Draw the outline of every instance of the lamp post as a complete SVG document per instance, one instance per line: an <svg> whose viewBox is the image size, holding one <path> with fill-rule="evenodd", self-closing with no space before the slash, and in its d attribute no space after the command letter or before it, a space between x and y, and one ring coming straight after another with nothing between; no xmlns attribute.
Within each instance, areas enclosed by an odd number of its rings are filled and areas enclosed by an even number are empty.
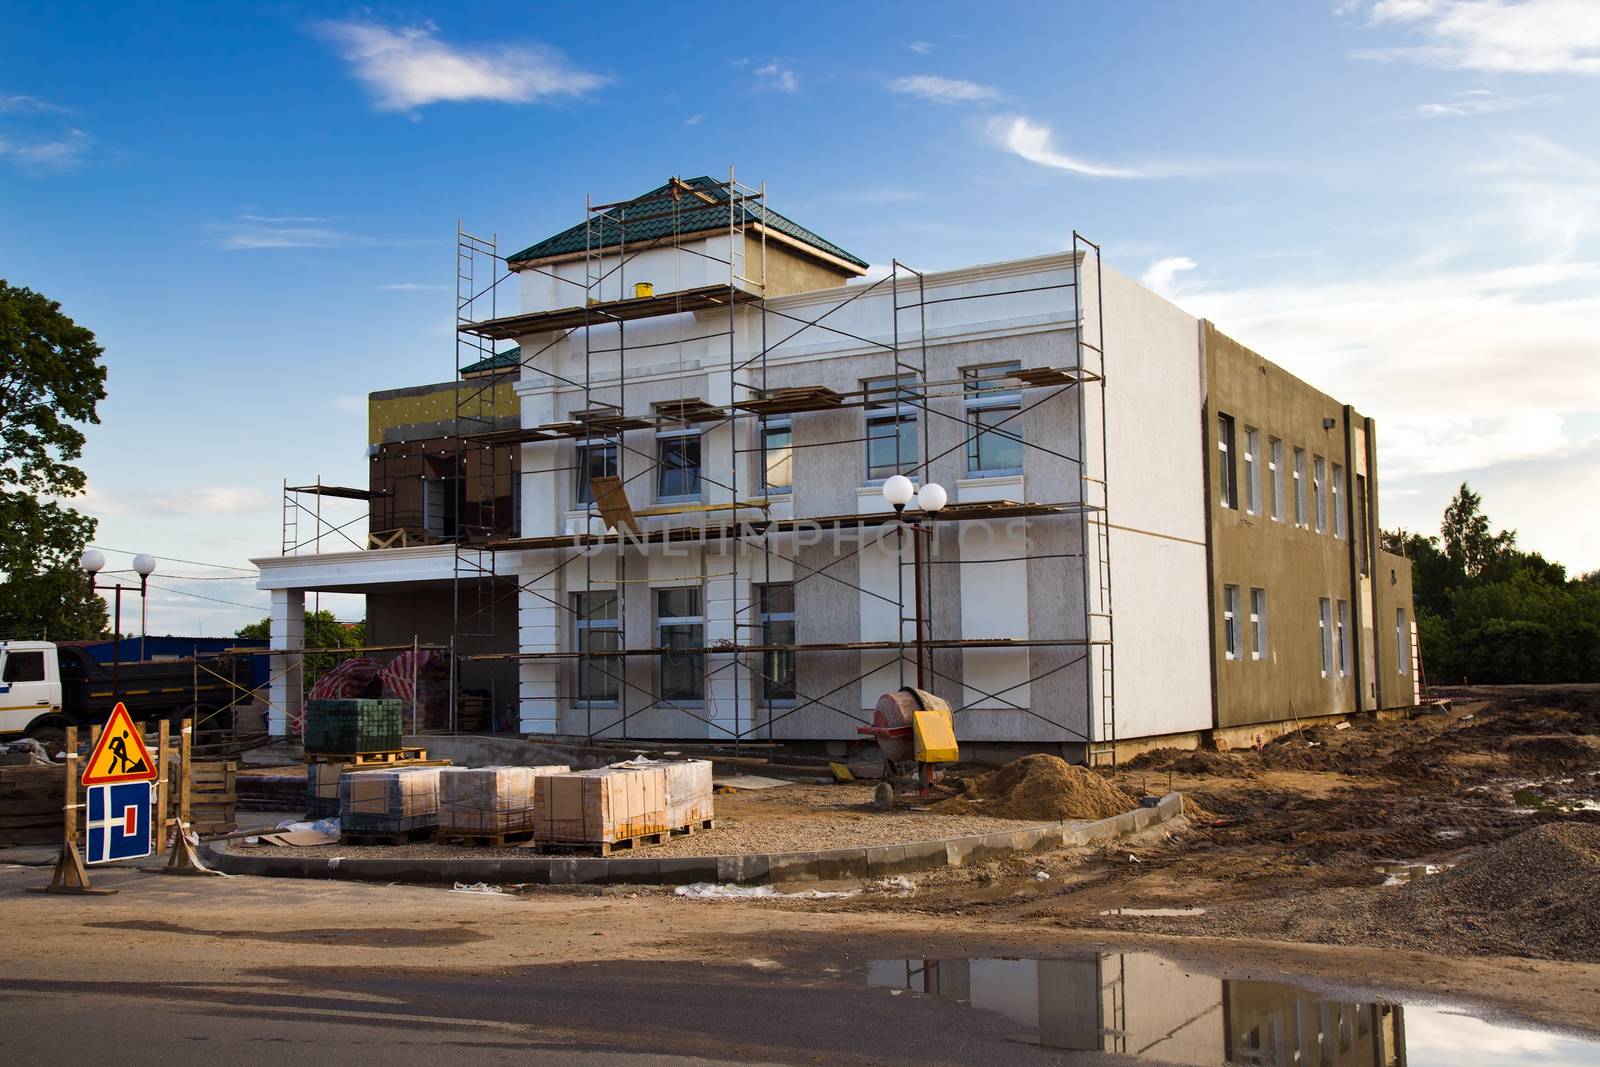
<svg viewBox="0 0 1600 1067"><path fill-rule="evenodd" d="M112 683L113 699L119 699L122 694L120 688L120 648L121 644L120 613L122 594L125 590L129 592L138 592L141 598L141 633L140 658L144 657L145 603L148 576L156 570L156 559L148 554L140 554L134 557L132 567L140 580L138 586L125 586L118 582L108 586L97 582L97 575L103 568L106 562L102 551L90 548L80 556L79 565L88 574L91 591L96 592L109 589L114 591L114 630Z"/></svg>
<svg viewBox="0 0 1600 1067"><path fill-rule="evenodd" d="M885 480L881 493L895 511L897 522L897 588L900 686L905 686L905 658L903 564L903 550L906 525L904 510L915 498L918 509L926 516L940 510L947 504L947 493L939 484L929 482L918 491L908 477L896 474ZM924 532L919 525L912 526L914 549L913 570L917 656L917 688L925 688L922 553L919 535Z"/></svg>

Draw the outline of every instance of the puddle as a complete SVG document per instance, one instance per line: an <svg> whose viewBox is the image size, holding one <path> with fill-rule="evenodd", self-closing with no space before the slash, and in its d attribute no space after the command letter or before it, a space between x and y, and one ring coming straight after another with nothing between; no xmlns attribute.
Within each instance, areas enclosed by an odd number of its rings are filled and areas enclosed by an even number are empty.
<svg viewBox="0 0 1600 1067"><path fill-rule="evenodd" d="M1023 1029L1012 1040L1063 1050L1115 1053L1149 1061L1209 1067L1288 1067L1302 1064L1329 1067L1440 1067L1489 1062L1510 1067L1600 1067L1600 1042L1536 1028L1495 1023L1446 1008L1336 997L1284 983L1225 979L1192 972L1162 957L1143 953L1093 953L1059 959L910 959L875 961L868 966L866 984L897 994L933 996L1001 1014Z"/></svg>
<svg viewBox="0 0 1600 1067"><path fill-rule="evenodd" d="M1206 914L1206 909L1198 907L1121 907L1099 911L1100 916L1161 917L1198 917Z"/></svg>
<svg viewBox="0 0 1600 1067"><path fill-rule="evenodd" d="M352 928L296 929L275 931L206 929L156 920L121 920L113 922L83 924L89 927L122 930L135 930L209 937L295 944L301 943L383 948L452 947L489 939L489 935L462 928Z"/></svg>

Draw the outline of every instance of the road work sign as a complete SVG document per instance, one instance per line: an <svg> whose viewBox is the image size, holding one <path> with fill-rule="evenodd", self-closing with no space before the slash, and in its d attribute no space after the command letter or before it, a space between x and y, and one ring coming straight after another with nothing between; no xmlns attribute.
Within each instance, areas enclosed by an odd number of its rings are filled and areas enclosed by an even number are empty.
<svg viewBox="0 0 1600 1067"><path fill-rule="evenodd" d="M159 776L156 762L145 745L140 730L132 721L123 703L119 702L114 707L96 746L86 763L81 782L86 786L153 781Z"/></svg>
<svg viewBox="0 0 1600 1067"><path fill-rule="evenodd" d="M87 790L86 863L93 864L149 856L153 849L152 827L153 787L147 780L114 784L90 785Z"/></svg>

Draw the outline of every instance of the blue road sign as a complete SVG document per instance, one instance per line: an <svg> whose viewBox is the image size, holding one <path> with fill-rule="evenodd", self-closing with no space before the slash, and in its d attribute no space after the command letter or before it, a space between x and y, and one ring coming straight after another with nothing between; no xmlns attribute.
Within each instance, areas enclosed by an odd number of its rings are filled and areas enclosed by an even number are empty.
<svg viewBox="0 0 1600 1067"><path fill-rule="evenodd" d="M86 862L92 864L150 856L153 847L152 834L153 783L141 781L87 786Z"/></svg>

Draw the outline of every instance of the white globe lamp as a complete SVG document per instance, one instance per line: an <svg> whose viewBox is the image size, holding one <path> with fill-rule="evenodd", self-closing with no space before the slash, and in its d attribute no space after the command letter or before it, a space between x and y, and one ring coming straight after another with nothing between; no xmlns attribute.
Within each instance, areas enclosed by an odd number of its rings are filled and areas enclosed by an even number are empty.
<svg viewBox="0 0 1600 1067"><path fill-rule="evenodd" d="M133 557L132 568L141 578L148 578L156 569L156 558L146 552Z"/></svg>
<svg viewBox="0 0 1600 1067"><path fill-rule="evenodd" d="M948 499L946 490L940 485L936 483L927 483L916 494L916 500L918 508L925 513L937 512L946 506Z"/></svg>
<svg viewBox="0 0 1600 1067"><path fill-rule="evenodd" d="M882 488L882 496L897 512L903 510L911 501L915 493L915 488L911 480L903 475L896 474L891 476L884 481Z"/></svg>
<svg viewBox="0 0 1600 1067"><path fill-rule="evenodd" d="M79 567L92 576L98 573L105 565L105 556L101 551L91 548L82 553L79 560Z"/></svg>

